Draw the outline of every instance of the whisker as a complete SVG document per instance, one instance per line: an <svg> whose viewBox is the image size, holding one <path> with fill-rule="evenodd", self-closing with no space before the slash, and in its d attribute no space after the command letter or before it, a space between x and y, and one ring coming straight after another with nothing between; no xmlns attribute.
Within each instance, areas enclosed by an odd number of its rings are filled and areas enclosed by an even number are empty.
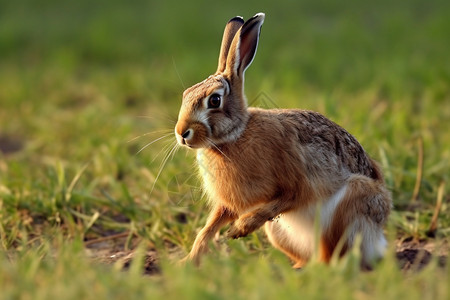
<svg viewBox="0 0 450 300"><path fill-rule="evenodd" d="M152 160L151 162L152 164L161 153L165 153L164 156L166 155L169 150L172 146L173 142L171 141L169 141L157 154Z"/></svg>
<svg viewBox="0 0 450 300"><path fill-rule="evenodd" d="M137 155L149 146L156 142L160 140L168 137L172 135L172 133L164 135L163 136L156 139L148 143L139 150L136 154Z"/></svg>
<svg viewBox="0 0 450 300"><path fill-rule="evenodd" d="M207 138L207 139L213 147L217 150L224 156L229 160L231 161L231 160L217 145L209 138Z"/></svg>
<svg viewBox="0 0 450 300"><path fill-rule="evenodd" d="M163 115L165 118L151 116L147 116L143 115L135 116L138 118L154 120L160 120L169 121L173 124L176 124L177 120L172 116L165 114Z"/></svg>
<svg viewBox="0 0 450 300"><path fill-rule="evenodd" d="M175 140L175 143L171 150L168 153L163 160L160 166L160 168L153 184L151 189L150 194L152 193L157 182L169 158L173 152L177 149L177 144Z"/></svg>
<svg viewBox="0 0 450 300"><path fill-rule="evenodd" d="M179 79L184 90L186 89L185 86L184 82L183 81L177 68L176 63L174 57L172 57L173 65L176 73Z"/></svg>
<svg viewBox="0 0 450 300"><path fill-rule="evenodd" d="M163 133L167 133L167 134L172 132L172 129L166 129L162 130L159 130L145 133L141 135L135 137L127 141L127 143L133 142L134 141L142 137L154 134Z"/></svg>
<svg viewBox="0 0 450 300"><path fill-rule="evenodd" d="M172 154L172 158L170 159L173 159L176 153L181 147L177 142L175 146L176 148L175 150Z"/></svg>

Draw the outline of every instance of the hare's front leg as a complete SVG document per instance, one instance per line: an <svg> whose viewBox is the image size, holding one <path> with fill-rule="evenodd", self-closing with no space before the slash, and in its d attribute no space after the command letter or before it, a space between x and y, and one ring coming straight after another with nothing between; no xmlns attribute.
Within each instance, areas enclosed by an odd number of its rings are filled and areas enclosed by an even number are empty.
<svg viewBox="0 0 450 300"><path fill-rule="evenodd" d="M271 201L262 206L260 206L252 211L239 217L231 226L227 232L227 236L235 239L240 237L244 237L251 233L262 226L268 221L276 217L282 213L295 209L296 203L290 199L294 199L296 198L286 199L287 198L279 199L279 198Z"/></svg>
<svg viewBox="0 0 450 300"><path fill-rule="evenodd" d="M214 208L209 217L206 224L202 229L197 236L195 240L192 248L189 254L185 259L194 261L194 263L198 265L200 262L200 256L205 253L208 249L208 242L213 238L217 231L224 226L237 218L237 216L225 207L219 205Z"/></svg>

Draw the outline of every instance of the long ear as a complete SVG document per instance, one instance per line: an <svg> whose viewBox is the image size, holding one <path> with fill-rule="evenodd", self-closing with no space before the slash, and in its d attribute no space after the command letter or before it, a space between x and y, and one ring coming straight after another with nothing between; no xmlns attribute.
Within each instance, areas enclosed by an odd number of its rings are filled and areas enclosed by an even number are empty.
<svg viewBox="0 0 450 300"><path fill-rule="evenodd" d="M230 47L226 65L227 71L231 72L239 77L242 77L245 71L254 59L258 44L261 27L264 21L265 15L264 13L258 13L253 17L246 21L245 23L236 34Z"/></svg>
<svg viewBox="0 0 450 300"><path fill-rule="evenodd" d="M231 19L226 25L223 36L220 50L218 66L217 73L225 71L227 58L229 52L230 46L237 31L241 28L244 23L243 17L238 16Z"/></svg>

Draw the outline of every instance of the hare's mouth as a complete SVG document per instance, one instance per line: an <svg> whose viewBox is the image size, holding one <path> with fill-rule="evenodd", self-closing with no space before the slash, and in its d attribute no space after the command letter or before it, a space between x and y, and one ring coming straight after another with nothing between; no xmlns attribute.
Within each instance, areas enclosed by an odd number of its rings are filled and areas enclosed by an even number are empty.
<svg viewBox="0 0 450 300"><path fill-rule="evenodd" d="M206 139L203 139L198 137L194 135L190 136L186 134L181 135L177 134L176 137L177 137L177 141L179 145L184 146L191 149L205 148L209 147L209 145Z"/></svg>
<svg viewBox="0 0 450 300"><path fill-rule="evenodd" d="M208 139L209 133L208 127L199 122L192 123L182 124L182 126L177 126L175 131L177 140L180 145L185 146L189 148L195 149L200 148L205 148L209 147Z"/></svg>
<svg viewBox="0 0 450 300"><path fill-rule="evenodd" d="M211 146L205 141L194 141L196 142L188 141L184 140L186 139L181 139L180 141L179 139L179 144L188 148L191 149L209 148Z"/></svg>
<svg viewBox="0 0 450 300"><path fill-rule="evenodd" d="M190 149L199 149L204 148L204 149L213 147L216 145L215 144L211 139L207 137L203 137L202 139L197 138L189 139L183 138L183 136L179 135L177 135L177 140L179 144L180 145L186 147Z"/></svg>
<svg viewBox="0 0 450 300"><path fill-rule="evenodd" d="M200 147L199 146L195 144L191 144L185 141L181 143L182 145L188 148L193 149L202 148Z"/></svg>

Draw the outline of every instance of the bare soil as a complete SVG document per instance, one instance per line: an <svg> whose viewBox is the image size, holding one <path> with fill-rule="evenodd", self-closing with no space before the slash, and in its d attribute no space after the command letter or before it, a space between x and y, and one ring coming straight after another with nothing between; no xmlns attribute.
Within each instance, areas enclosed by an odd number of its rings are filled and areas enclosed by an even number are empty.
<svg viewBox="0 0 450 300"><path fill-rule="evenodd" d="M420 270L430 263L433 257L437 256L439 266L444 267L447 262L450 245L446 243L438 245L432 240L423 240L419 241L411 239L407 239L402 241L398 240L396 247L396 256L399 266L403 270Z"/></svg>
<svg viewBox="0 0 450 300"><path fill-rule="evenodd" d="M127 242L127 235L117 234L119 235L113 235L108 237L91 240L86 241L85 246L86 244L85 250L89 258L90 258L95 262L108 265L119 264L123 270L128 270L135 255L135 250L137 246L137 242L133 240L128 250L126 246ZM156 250L150 249L145 252L143 271L144 275L155 275L160 273L160 268L158 262L158 256Z"/></svg>
<svg viewBox="0 0 450 300"><path fill-rule="evenodd" d="M419 241L410 239L396 241L396 257L400 269L404 271L419 271L431 262L433 257L437 256L439 266L443 267L447 264L450 245L446 243L438 245L434 240L425 240ZM118 235L86 241L86 254L94 261L105 265L119 264L123 270L127 270L133 260L135 254L134 250L137 242L129 247L132 249L126 249L125 245L127 236L119 234ZM155 275L161 273L158 260L158 252L154 249L149 249L145 254L144 260L143 273L147 275Z"/></svg>

